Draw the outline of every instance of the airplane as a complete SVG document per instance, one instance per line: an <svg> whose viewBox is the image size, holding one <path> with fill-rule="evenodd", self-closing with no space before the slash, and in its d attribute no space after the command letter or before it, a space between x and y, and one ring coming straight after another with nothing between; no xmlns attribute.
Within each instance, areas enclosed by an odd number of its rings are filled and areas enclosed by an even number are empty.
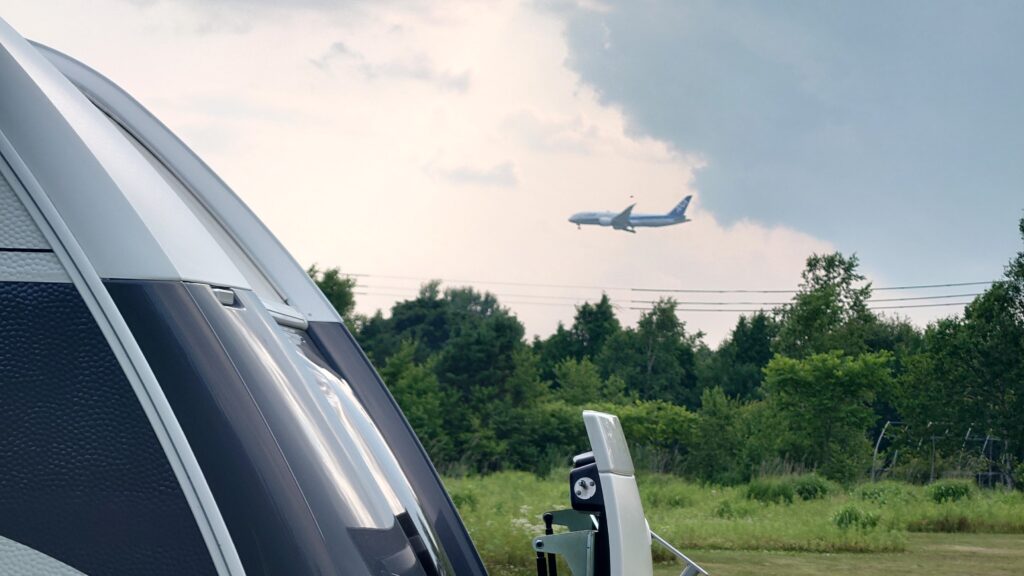
<svg viewBox="0 0 1024 576"><path fill-rule="evenodd" d="M635 233L637 227L660 227L673 225L690 221L684 214L693 195L688 195L667 214L652 215L632 213L635 203L618 213L610 212L583 212L577 213L570 217L569 221L576 224L579 229L584 225L610 226L614 229Z"/></svg>

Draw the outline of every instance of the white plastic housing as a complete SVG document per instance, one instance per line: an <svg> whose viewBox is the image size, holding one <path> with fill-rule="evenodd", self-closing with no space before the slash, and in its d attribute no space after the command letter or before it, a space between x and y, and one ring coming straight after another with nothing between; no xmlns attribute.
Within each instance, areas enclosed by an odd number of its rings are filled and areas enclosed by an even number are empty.
<svg viewBox="0 0 1024 576"><path fill-rule="evenodd" d="M609 543L610 575L615 576L653 576L651 538L635 478L633 462L618 418L614 415L593 411L583 411L583 417L597 465L602 489L604 493L606 521Z"/></svg>

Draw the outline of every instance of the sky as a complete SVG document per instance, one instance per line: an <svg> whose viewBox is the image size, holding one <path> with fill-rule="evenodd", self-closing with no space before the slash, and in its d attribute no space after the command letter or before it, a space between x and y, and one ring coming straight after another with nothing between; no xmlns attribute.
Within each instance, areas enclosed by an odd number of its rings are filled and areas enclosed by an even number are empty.
<svg viewBox="0 0 1024 576"><path fill-rule="evenodd" d="M432 278L492 291L524 321L528 334L548 335L559 322L571 323L575 304L608 292L623 322L631 325L659 293L635 289L795 289L807 255L836 250L860 255L863 270L878 287L992 280L1020 246L1015 223L1024 213L1024 76L1017 61L1024 50L1024 4L1005 2L764 2L460 1L417 2L221 0L0 0L0 15L24 35L84 61L125 88L202 156L281 239L298 261L358 274L358 312L369 313L414 295L421 281ZM687 224L629 234L603 229L578 229L566 220L574 211L621 210L635 202L637 212L666 212L686 194L695 194ZM730 302L726 305L684 304L682 308L748 308L789 298L786 294L674 294L683 302ZM738 312L681 312L679 316L714 345L727 335ZM962 309L954 307L894 310L920 324ZM879 298L971 293L978 287L880 292Z"/></svg>

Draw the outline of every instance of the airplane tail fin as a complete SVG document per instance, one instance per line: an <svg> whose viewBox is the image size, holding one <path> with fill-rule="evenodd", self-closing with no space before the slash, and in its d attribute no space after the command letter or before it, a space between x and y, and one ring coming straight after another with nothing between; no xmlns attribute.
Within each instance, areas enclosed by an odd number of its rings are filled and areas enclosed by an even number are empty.
<svg viewBox="0 0 1024 576"><path fill-rule="evenodd" d="M685 216L685 213L692 197L692 195L687 195L682 201L673 208L669 215L673 217L681 217Z"/></svg>

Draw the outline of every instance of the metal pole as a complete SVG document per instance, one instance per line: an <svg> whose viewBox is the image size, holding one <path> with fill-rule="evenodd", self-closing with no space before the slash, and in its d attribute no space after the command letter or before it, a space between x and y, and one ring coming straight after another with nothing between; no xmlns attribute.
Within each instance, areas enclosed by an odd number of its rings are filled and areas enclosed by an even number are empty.
<svg viewBox="0 0 1024 576"><path fill-rule="evenodd" d="M931 464L930 479L930 483L935 481L935 441L936 439L934 435L931 438L932 442L931 455Z"/></svg>
<svg viewBox="0 0 1024 576"><path fill-rule="evenodd" d="M888 427L892 422L887 420L880 433L877 440L875 445L872 459L871 474L871 481L874 482L876 481L876 462L880 444L883 438Z"/></svg>
<svg viewBox="0 0 1024 576"><path fill-rule="evenodd" d="M557 562L555 554L547 554L547 576L557 576ZM553 535L553 514L549 513L544 513L543 518L545 525L545 535Z"/></svg>

